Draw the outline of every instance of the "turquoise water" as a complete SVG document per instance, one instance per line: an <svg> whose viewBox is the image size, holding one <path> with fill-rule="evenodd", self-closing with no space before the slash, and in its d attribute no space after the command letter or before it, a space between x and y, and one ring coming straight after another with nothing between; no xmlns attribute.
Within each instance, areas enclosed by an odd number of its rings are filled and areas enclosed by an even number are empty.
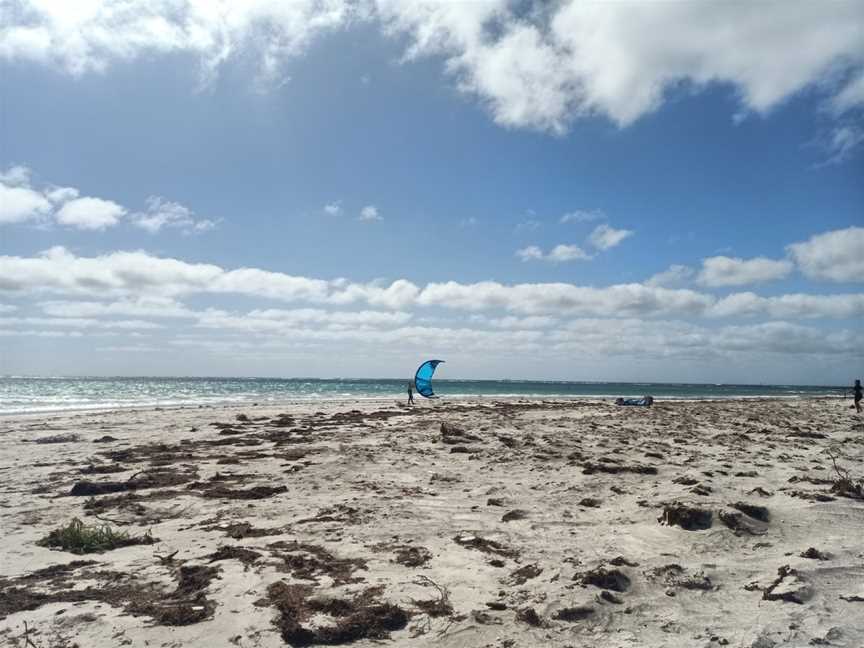
<svg viewBox="0 0 864 648"><path fill-rule="evenodd" d="M134 407L195 405L225 403L276 403L292 401L359 399L405 399L406 380L391 379L148 378L38 378L0 377L0 414ZM583 397L606 398L638 396L648 394L660 399L690 399L764 397L841 396L845 388L818 386L678 384L674 383L645 383L461 380L434 380L435 392L445 398L488 396L554 397L558 398Z"/></svg>

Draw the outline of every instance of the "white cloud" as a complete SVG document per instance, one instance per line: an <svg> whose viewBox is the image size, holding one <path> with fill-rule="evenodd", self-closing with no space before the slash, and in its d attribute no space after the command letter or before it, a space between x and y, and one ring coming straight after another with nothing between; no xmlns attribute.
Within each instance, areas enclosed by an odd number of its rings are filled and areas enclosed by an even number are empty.
<svg viewBox="0 0 864 648"><path fill-rule="evenodd" d="M544 254L541 248L535 245L530 245L516 251L515 255L523 261L538 260L543 260Z"/></svg>
<svg viewBox="0 0 864 648"><path fill-rule="evenodd" d="M374 222L383 220L383 216L380 216L379 212L376 206L372 205L368 205L363 207L360 213L359 220L365 222Z"/></svg>
<svg viewBox="0 0 864 648"><path fill-rule="evenodd" d="M864 62L860 25L864 19L864 5L856 0L786 0L744 4L720 2L585 2L578 0L526 4L512 0L465 2L378 0L355 2L348 0L259 0L245 4L223 0L163 0L153 3L108 0L81 2L46 2L39 0L14 0L0 29L0 59L36 61L77 75L105 70L111 63L156 55L191 54L200 60L204 80L213 76L226 61L246 55L257 56L260 86L284 83L283 62L305 51L315 39L361 20L378 21L386 33L409 40L405 59L439 55L462 91L479 99L500 125L564 132L573 120L586 115L602 115L623 126L661 107L669 93L682 87L698 91L721 83L733 89L744 111L765 113L806 88L813 88L825 95L835 111L847 111L863 105L860 72L843 85L825 80L849 78Z"/></svg>
<svg viewBox="0 0 864 648"><path fill-rule="evenodd" d="M864 105L864 70L851 79L842 90L833 97L831 101L831 106L836 114L841 114L849 110Z"/></svg>
<svg viewBox="0 0 864 648"><path fill-rule="evenodd" d="M834 164L843 162L851 157L864 142L864 129L853 123L847 123L839 125L832 129L825 139L823 145L829 156L824 164Z"/></svg>
<svg viewBox="0 0 864 648"><path fill-rule="evenodd" d="M766 317L774 319L793 318L817 318L850 319L864 317L864 294L824 295L798 294L790 294L771 297L762 297L751 292L733 293L720 300L706 311L707 316L718 317Z"/></svg>
<svg viewBox="0 0 864 648"><path fill-rule="evenodd" d="M341 201L334 201L334 202L326 204L323 209L324 212L328 214L334 216L342 213Z"/></svg>
<svg viewBox="0 0 864 648"><path fill-rule="evenodd" d="M126 209L113 201L90 197L83 197L74 199L64 204L57 212L55 218L60 224L84 230L102 230L116 225L121 217L127 213Z"/></svg>
<svg viewBox="0 0 864 648"><path fill-rule="evenodd" d="M794 267L792 263L787 260L774 260L762 257L744 260L739 258L732 258L724 256L717 256L703 259L702 268L696 279L699 284L712 287L735 286L783 279L791 273Z"/></svg>
<svg viewBox="0 0 864 648"><path fill-rule="evenodd" d="M45 330L6 330L0 329L0 337L33 337L56 338L63 338L68 337L79 338L85 335L79 331L67 331Z"/></svg>
<svg viewBox="0 0 864 648"><path fill-rule="evenodd" d="M812 237L807 241L789 245L787 250L803 274L809 278L843 282L864 282L864 228L853 226L848 228L826 232Z"/></svg>
<svg viewBox="0 0 864 648"><path fill-rule="evenodd" d="M26 186L10 186L4 183L0 183L0 224L9 224L40 220L50 213L52 207L49 201L40 193Z"/></svg>
<svg viewBox="0 0 864 648"><path fill-rule="evenodd" d="M19 326L23 325L81 329L122 329L126 330L155 329L161 328L160 324L139 320L103 320L91 318L62 318L40 317L0 317L0 326Z"/></svg>
<svg viewBox="0 0 864 648"><path fill-rule="evenodd" d="M621 284L598 288L562 283L518 284L505 285L497 282L488 281L471 284L452 282L427 284L417 297L417 304L478 312L497 309L529 315L553 314L558 315L575 314L605 317L658 316L672 313L689 316L699 316L714 303L715 297L690 290L676 290L649 287L639 284Z"/></svg>
<svg viewBox="0 0 864 648"><path fill-rule="evenodd" d="M45 196L52 204L60 204L79 197L80 193L77 189L70 187L54 187L46 190L45 192Z"/></svg>
<svg viewBox="0 0 864 648"><path fill-rule="evenodd" d="M754 354L784 354L791 355L810 354L833 355L848 353L854 337L852 331L845 330L829 332L820 329L784 322L770 322L751 325L739 325L710 328L681 321L669 320L647 321L632 319L582 319L574 320L550 332L548 338L554 351L603 356L668 357L696 358L707 357L712 359L733 358L741 354L751 359ZM638 345L621 344L621 340L640 340Z"/></svg>
<svg viewBox="0 0 864 648"><path fill-rule="evenodd" d="M838 89L824 84L828 71L853 69L864 61L864 47L858 27L864 17L864 5L853 0L827 4L800 0L751 4L690 2L640 3L563 1L554 5L535 5L533 12L516 12L515 4L504 1L479 3L378 1L379 11L393 32L411 34L410 56L444 55L462 90L477 96L488 106L498 124L563 132L574 118L590 114L601 114L624 126L661 106L668 91L689 82L691 89L701 89L720 82L734 87L744 109L764 113L808 86L815 86L830 94ZM857 105L858 95L849 85L835 95L840 106Z"/></svg>
<svg viewBox="0 0 864 648"><path fill-rule="evenodd" d="M187 318L194 317L195 313L177 301L169 298L157 297L143 297L136 299L130 299L111 302L77 301L50 301L42 302L38 305L45 314L56 317L86 318L90 317L123 316L159 318Z"/></svg>
<svg viewBox="0 0 864 648"><path fill-rule="evenodd" d="M587 254L578 245L570 245L560 244L553 247L544 259L554 262L565 262L575 260L588 260L592 257Z"/></svg>
<svg viewBox="0 0 864 648"><path fill-rule="evenodd" d="M226 60L251 52L258 57L260 81L281 82L280 68L285 59L303 52L314 37L345 25L355 12L354 3L340 0L295 0L291 2L272 0L238 3L227 0L162 0L156 3L130 2L123 0L94 0L70 2L46 2L39 0L19 0L4 15L4 24L0 34L0 58L29 60L62 69L74 75L104 71L111 63L160 54L188 53L199 57L204 80L213 75Z"/></svg>
<svg viewBox="0 0 864 648"><path fill-rule="evenodd" d="M558 323L558 319L547 316L535 316L519 317L513 316L497 317L488 317L481 315L474 315L469 318L472 323L499 329L520 330L529 329L539 329L548 328Z"/></svg>
<svg viewBox="0 0 864 648"><path fill-rule="evenodd" d="M604 219L605 215L601 210L595 209L589 210L577 210L564 214L560 219L560 223L564 224L569 223L579 223L590 222Z"/></svg>
<svg viewBox="0 0 864 648"><path fill-rule="evenodd" d="M648 279L645 284L649 286L653 286L676 287L685 285L693 278L695 271L688 266L677 264L673 264L667 270L657 273Z"/></svg>
<svg viewBox="0 0 864 648"><path fill-rule="evenodd" d="M151 196L146 199L147 207L146 212L132 214L131 221L134 225L143 229L152 234L158 233L162 228L173 228L178 229L185 233L191 233L207 231L215 228L216 224L213 220L197 218L192 210L176 202L169 201L157 196Z"/></svg>
<svg viewBox="0 0 864 648"><path fill-rule="evenodd" d="M227 313L222 311L210 310L199 314L196 326L203 328L228 329L295 335L305 327L309 327L314 331L344 331L354 334L376 329L402 326L411 320L412 314L405 312L373 311L329 311L318 309L263 309L241 314Z"/></svg>
<svg viewBox="0 0 864 648"><path fill-rule="evenodd" d="M0 171L0 183L10 186L29 186L32 172L28 167L21 165L14 165L9 167L6 171Z"/></svg>
<svg viewBox="0 0 864 648"><path fill-rule="evenodd" d="M15 166L0 174L0 224L9 224L29 221L45 224L51 217L59 224L84 230L103 230L117 225L128 213L127 209L113 201L94 197L81 197L78 188L47 185L41 189L31 186L31 170L23 166ZM214 229L216 221L196 217L192 210L178 203L156 196L149 196L146 211L134 213L127 219L134 225L154 234L165 228L174 228L186 233L196 233Z"/></svg>
<svg viewBox="0 0 864 648"><path fill-rule="evenodd" d="M154 257L144 252L116 252L98 257L79 257L58 246L37 257L0 256L0 292L28 297L49 294L104 300L115 299L116 303L78 302L43 302L45 313L74 316L181 317L192 314L174 300L183 295L217 295L234 294L263 299L344 307L356 303L400 312L411 307L434 307L472 312L500 311L529 316L664 317L724 317L741 316L849 318L864 315L864 297L860 294L834 295L786 295L768 298L746 293L733 294L719 301L715 296L688 289L675 289L639 284L620 284L603 287L582 286L566 283L506 284L490 281L468 284L453 282L425 284L422 288L403 278L386 283L354 283L345 279L323 280L252 268L227 270L213 264L189 263L178 259Z"/></svg>
<svg viewBox="0 0 864 648"><path fill-rule="evenodd" d="M13 312L19 309L18 308L18 307L14 305L0 303L0 313L4 313Z"/></svg>
<svg viewBox="0 0 864 648"><path fill-rule="evenodd" d="M604 251L616 246L626 239L634 234L633 230L615 229L605 224L601 224L594 229L589 236L589 241L596 249Z"/></svg>
<svg viewBox="0 0 864 648"><path fill-rule="evenodd" d="M528 261L537 260L545 261L553 263L560 263L577 260L589 260L593 257L589 255L577 245L571 245L559 244L552 248L548 253L544 253L538 246L533 245L517 250L515 254L519 258L524 262Z"/></svg>

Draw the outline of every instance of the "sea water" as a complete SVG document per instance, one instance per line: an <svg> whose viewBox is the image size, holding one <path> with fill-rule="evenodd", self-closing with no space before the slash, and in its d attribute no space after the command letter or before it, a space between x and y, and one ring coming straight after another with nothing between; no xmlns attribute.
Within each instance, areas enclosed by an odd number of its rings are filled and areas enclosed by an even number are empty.
<svg viewBox="0 0 864 648"><path fill-rule="evenodd" d="M376 399L402 399L406 397L407 380L401 379L212 378L116 377L0 377L0 414L14 414L58 411L159 406L163 407L237 403L273 404L294 401ZM648 394L657 399L701 399L786 397L842 396L845 388L828 386L755 385L536 381L518 380L442 380L434 380L434 388L439 397L452 399L474 397L579 398L637 397Z"/></svg>

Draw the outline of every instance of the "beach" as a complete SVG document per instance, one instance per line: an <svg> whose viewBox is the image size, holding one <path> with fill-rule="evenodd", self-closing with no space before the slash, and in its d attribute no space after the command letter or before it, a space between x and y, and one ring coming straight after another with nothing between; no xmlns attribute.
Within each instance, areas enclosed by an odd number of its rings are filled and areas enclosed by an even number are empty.
<svg viewBox="0 0 864 648"><path fill-rule="evenodd" d="M542 646L864 646L864 420L841 398L746 399L658 401L653 408L617 407L609 400L571 399L478 398L421 402L411 409L391 399L377 399L52 413L0 418L0 501L3 529L0 568L0 643L14 647L215 646L267 647L308 645L493 647ZM75 553L60 532L74 520L113 530L99 552Z"/></svg>

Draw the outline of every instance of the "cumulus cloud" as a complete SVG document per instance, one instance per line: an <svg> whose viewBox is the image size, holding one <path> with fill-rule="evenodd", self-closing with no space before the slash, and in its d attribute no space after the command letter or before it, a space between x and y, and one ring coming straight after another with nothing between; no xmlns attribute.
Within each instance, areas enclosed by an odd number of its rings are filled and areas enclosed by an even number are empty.
<svg viewBox="0 0 864 648"><path fill-rule="evenodd" d="M38 221L50 213L52 205L43 195L26 186L11 186L0 182L0 224L11 224L29 221Z"/></svg>
<svg viewBox="0 0 864 648"><path fill-rule="evenodd" d="M646 287L640 284L622 284L599 288L564 283L514 284L509 285L488 281L471 284L452 282L427 284L417 298L417 304L472 311L500 309L528 315L555 314L579 314L606 317L653 316L671 313L682 315L700 315L716 301L713 297L693 291Z"/></svg>
<svg viewBox="0 0 864 648"><path fill-rule="evenodd" d="M864 315L864 298L861 294L839 295L811 295L801 294L764 298L748 293L737 293L720 300L713 295L688 289L676 289L632 283L599 287L583 286L567 283L506 284L490 281L474 283L429 283L422 287L402 278L391 282L356 283L343 279L327 280L296 276L254 268L225 269L214 264L190 263L178 259L157 257L143 252L118 252L96 257L78 257L62 247L55 247L36 257L0 256L0 293L24 296L53 295L87 298L88 302L53 301L43 302L47 313L74 316L100 315L149 316L187 316L187 310L173 300L185 295L240 295L283 302L301 302L339 307L357 304L396 311L417 307L435 307L472 312L499 311L531 316L661 317L672 315L686 317L725 317L740 316L849 318ZM114 304L94 305L95 301L114 300Z"/></svg>
<svg viewBox="0 0 864 648"><path fill-rule="evenodd" d="M733 293L719 300L706 311L706 315L714 317L767 317L775 319L792 318L817 318L850 319L864 317L864 294L828 295L790 294L771 297L763 297L751 292Z"/></svg>
<svg viewBox="0 0 864 648"><path fill-rule="evenodd" d="M562 215L559 222L563 224L570 223L579 223L590 222L603 219L605 218L605 214L600 210L594 209L588 210L576 210Z"/></svg>
<svg viewBox="0 0 864 648"><path fill-rule="evenodd" d="M678 264L672 264L667 270L657 273L649 278L645 283L647 286L655 286L673 287L682 286L688 283L696 273L691 267Z"/></svg>
<svg viewBox="0 0 864 648"><path fill-rule="evenodd" d="M155 329L162 328L158 323L140 320L103 320L91 318L63 318L41 317L0 317L0 326L18 326L23 325L81 329L123 329L128 330Z"/></svg>
<svg viewBox="0 0 864 648"><path fill-rule="evenodd" d="M199 314L196 326L204 328L229 329L295 335L300 328L309 327L317 331L348 331L354 333L378 329L402 326L411 320L412 314L405 312L373 311L331 311L319 309L261 309L242 314L211 310Z"/></svg>
<svg viewBox="0 0 864 648"><path fill-rule="evenodd" d="M90 72L102 72L113 62L133 60L145 55L187 53L199 58L203 79L211 77L226 60L250 52L257 54L261 80L278 80L283 60L303 51L315 36L345 25L354 13L354 3L344 0L295 0L291 2L264 0L248 3L237 3L226 0L162 0L156 3L120 0L96 0L85 2L43 2L35 0L10 0L4 13L4 24L0 32L0 58L29 60L59 68L77 76Z"/></svg>
<svg viewBox="0 0 864 648"><path fill-rule="evenodd" d="M597 249L604 251L616 246L635 233L631 230L613 228L605 224L601 224L594 229L589 236L589 243Z"/></svg>
<svg viewBox="0 0 864 648"><path fill-rule="evenodd" d="M704 259L702 263L702 268L696 278L697 282L703 285L712 287L735 286L771 281L782 279L789 275L795 266L788 260L774 260L762 257L750 259L731 258L726 256L717 256Z"/></svg>
<svg viewBox="0 0 864 648"><path fill-rule="evenodd" d="M380 214L376 206L372 205L367 205L361 209L360 215L358 220L365 222L374 222L383 220L383 218Z"/></svg>
<svg viewBox="0 0 864 648"><path fill-rule="evenodd" d="M146 199L147 208L145 212L134 213L131 217L131 222L136 226L152 234L157 233L164 228L174 228L186 233L204 232L214 228L216 224L213 220L197 218L192 210L176 202L168 201L161 197L151 196Z"/></svg>
<svg viewBox="0 0 864 648"><path fill-rule="evenodd" d="M841 282L864 282L864 228L853 226L848 228L826 232L812 237L808 240L788 246L787 251L802 273L808 278Z"/></svg>
<svg viewBox="0 0 864 648"><path fill-rule="evenodd" d="M571 245L559 244L552 248L548 253L544 253L538 246L533 245L517 250L515 254L519 258L524 262L528 261L537 260L555 263L560 263L577 260L589 260L593 257L589 255L577 245Z"/></svg>
<svg viewBox="0 0 864 648"><path fill-rule="evenodd" d="M326 214L334 216L342 213L341 201L334 201L334 202L326 204L323 209Z"/></svg>
<svg viewBox="0 0 864 648"><path fill-rule="evenodd" d="M56 317L86 318L91 317L122 316L158 318L185 318L194 317L195 313L174 299L161 297L143 297L135 299L128 299L109 302L87 301L48 301L42 302L38 305L45 314Z"/></svg>
<svg viewBox="0 0 864 648"><path fill-rule="evenodd" d="M61 204L79 197L80 193L77 189L70 187L48 187L44 193L45 197L53 204Z"/></svg>
<svg viewBox="0 0 864 648"><path fill-rule="evenodd" d="M722 358L745 354L750 357L755 354L776 354L797 355L806 354L835 355L848 353L854 336L850 330L826 332L820 329L782 321L711 328L678 320L604 319L581 318L573 321L549 333L547 338L558 352L577 352L588 355L613 356L699 357ZM639 339L638 349L620 342L625 339Z"/></svg>
<svg viewBox="0 0 864 648"><path fill-rule="evenodd" d="M105 70L111 63L157 54L189 54L199 59L204 80L213 76L226 61L251 54L257 58L260 81L281 83L283 62L305 51L315 39L358 21L378 21L385 33L407 40L406 61L423 56L440 56L462 92L478 98L500 125L564 132L574 120L587 115L604 115L622 127L659 108L674 89L700 90L719 83L733 88L743 110L765 113L807 87L823 93L835 112L859 108L864 100L860 70L864 54L859 26L864 18L864 7L856 0L838 0L828 3L805 0L771 0L754 4L689 2L641 3L562 1L553 3L494 0L459 2L384 0L313 0L237 2L226 0L162 0L157 3L122 0L47 3L36 0L10 0L0 32L0 59L36 61L77 75Z"/></svg>
<svg viewBox="0 0 864 648"><path fill-rule="evenodd" d="M203 232L216 227L216 221L197 217L192 210L178 203L156 196L150 196L146 202L146 210L128 215L127 208L111 200L96 197L82 196L77 188L46 185L40 188L31 184L32 171L26 166L14 166L0 173L0 225L28 222L46 224L52 220L58 224L83 230L104 230L117 225L124 219L134 225L154 234L165 228L171 228L187 233Z"/></svg>
<svg viewBox="0 0 864 648"><path fill-rule="evenodd" d="M29 168L23 165L12 165L5 171L0 171L0 183L10 186L29 186L32 172Z"/></svg>
<svg viewBox="0 0 864 648"><path fill-rule="evenodd" d="M71 200L62 205L55 215L56 221L60 224L84 230L102 230L116 225L127 212L125 208L113 201L90 197L84 197Z"/></svg>
<svg viewBox="0 0 864 648"><path fill-rule="evenodd" d="M830 68L855 69L864 60L864 46L857 27L864 17L864 7L851 0L827 5L800 0L742 5L735 3L639 3L562 1L553 5L533 5L534 10L518 12L516 2L441 3L430 0L410 3L391 0L378 2L380 14L394 32L411 34L410 56L444 55L462 90L482 98L497 122L507 126L525 126L563 133L574 118L599 113L624 126L661 106L668 92L685 83L697 90L719 82L734 87L744 109L764 113L808 86L822 86ZM829 86L826 91L842 106L859 105L851 83L844 87Z"/></svg>

